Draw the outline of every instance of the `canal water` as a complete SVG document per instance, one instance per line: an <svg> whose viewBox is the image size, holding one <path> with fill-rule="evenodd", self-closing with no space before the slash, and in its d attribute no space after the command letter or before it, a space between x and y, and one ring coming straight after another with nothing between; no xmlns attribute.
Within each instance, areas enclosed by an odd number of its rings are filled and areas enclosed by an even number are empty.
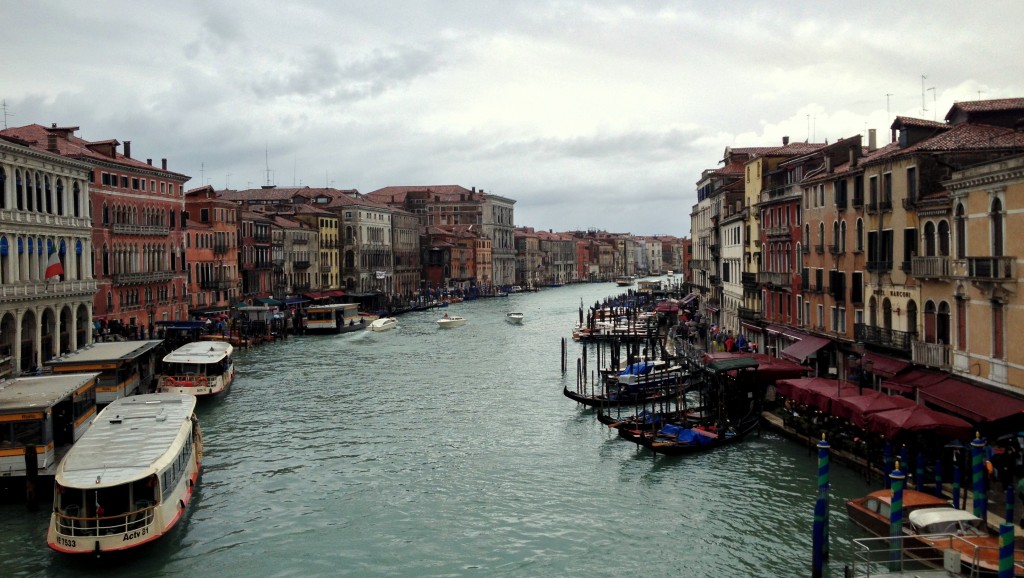
<svg viewBox="0 0 1024 578"><path fill-rule="evenodd" d="M569 375L560 372L560 339L569 337L581 303L589 304L622 290L609 283L571 286L453 305L447 311L468 318L465 327L438 329L439 310L401 315L398 330L295 338L237 354L238 378L231 392L198 408L206 442L201 484L189 515L173 534L135 555L97 563L54 554L45 546L46 508L34 514L17 505L0 507L0 571L1 575L208 576L486 576L671 575L701 577L809 576L813 506L816 493L816 455L770 432L710 454L676 458L659 457L615 436L588 411L562 396L563 385L576 383L573 368L582 346L569 341ZM831 564L825 575L841 577L852 539L864 535L846 519L842 500L873 490L848 468L833 464L831 503ZM504 313L515 310L526 314L521 327L504 322Z"/></svg>

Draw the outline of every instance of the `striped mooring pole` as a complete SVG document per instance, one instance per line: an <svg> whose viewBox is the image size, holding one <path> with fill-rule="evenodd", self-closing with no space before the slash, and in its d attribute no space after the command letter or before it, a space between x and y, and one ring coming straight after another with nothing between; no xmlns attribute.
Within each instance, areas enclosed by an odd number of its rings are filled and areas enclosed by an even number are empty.
<svg viewBox="0 0 1024 578"><path fill-rule="evenodd" d="M895 571L899 569L901 558L901 541L903 526L903 496L904 482L906 477L900 470L900 464L897 460L894 470L890 473L892 491L890 513L890 556L891 566L890 570Z"/></svg>
<svg viewBox="0 0 1024 578"><path fill-rule="evenodd" d="M815 503L813 529L812 552L812 578L821 578L824 574L824 566L829 554L828 541L829 527L828 518L829 505L828 494L830 483L829 461L830 447L823 433L822 440L817 444L818 450L818 495Z"/></svg>
<svg viewBox="0 0 1024 578"><path fill-rule="evenodd" d="M1010 522L1000 523L999 536L998 578L1014 578L1014 525Z"/></svg>
<svg viewBox="0 0 1024 578"><path fill-rule="evenodd" d="M980 432L971 443L972 465L973 510L972 513L983 520L987 520L987 498L985 492L984 441L980 439Z"/></svg>

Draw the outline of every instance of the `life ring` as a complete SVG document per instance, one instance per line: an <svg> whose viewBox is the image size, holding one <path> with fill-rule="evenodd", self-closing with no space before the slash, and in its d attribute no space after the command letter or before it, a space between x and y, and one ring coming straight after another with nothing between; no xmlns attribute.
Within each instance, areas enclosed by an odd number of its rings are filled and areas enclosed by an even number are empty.
<svg viewBox="0 0 1024 578"><path fill-rule="evenodd" d="M168 376L164 378L163 385L165 387L174 387L178 386L176 381L173 377Z"/></svg>
<svg viewBox="0 0 1024 578"><path fill-rule="evenodd" d="M208 381L207 377L203 376L197 376L196 381L196 386L199 387L207 387L208 383Z"/></svg>

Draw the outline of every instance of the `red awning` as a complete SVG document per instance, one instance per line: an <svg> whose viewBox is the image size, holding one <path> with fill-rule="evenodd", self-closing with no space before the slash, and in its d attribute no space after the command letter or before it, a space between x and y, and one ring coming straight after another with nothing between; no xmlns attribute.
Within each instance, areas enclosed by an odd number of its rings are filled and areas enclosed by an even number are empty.
<svg viewBox="0 0 1024 578"><path fill-rule="evenodd" d="M924 388L939 383L949 376L946 374L923 369L914 368L907 371L903 372L889 380L885 380L881 384L882 387L905 392L909 392L915 389Z"/></svg>
<svg viewBox="0 0 1024 578"><path fill-rule="evenodd" d="M813 377L809 378L784 379L776 381L776 387L779 394L788 397L798 404L808 405L826 413L832 413L833 402L841 397L856 396L859 392L859 388L850 382L831 379Z"/></svg>
<svg viewBox="0 0 1024 578"><path fill-rule="evenodd" d="M910 367L910 362L870 352L865 354L863 362L871 365L866 367L867 371L878 376L890 378Z"/></svg>
<svg viewBox="0 0 1024 578"><path fill-rule="evenodd" d="M799 363L803 363L808 357L831 343L829 339L812 336L791 331L786 335L792 335L800 340L779 352L781 356Z"/></svg>
<svg viewBox="0 0 1024 578"><path fill-rule="evenodd" d="M884 411L871 414L866 417L865 429L892 438L904 432L932 432L948 439L966 439L970 437L972 429L971 424L957 417L933 410L916 404L903 408Z"/></svg>
<svg viewBox="0 0 1024 578"><path fill-rule="evenodd" d="M839 398L832 405L833 414L837 417L845 418L857 426L863 428L866 422L866 416L874 413L907 407L916 404L913 400L897 395L886 395L874 390L867 389L860 395Z"/></svg>
<svg viewBox="0 0 1024 578"><path fill-rule="evenodd" d="M340 297L345 295L347 293L343 290L333 290L331 291L325 292L330 295L328 296L335 297Z"/></svg>
<svg viewBox="0 0 1024 578"><path fill-rule="evenodd" d="M1024 413L1024 401L1012 396L980 387L954 377L949 378L921 390L920 397L923 401L934 404L977 424L997 420Z"/></svg>

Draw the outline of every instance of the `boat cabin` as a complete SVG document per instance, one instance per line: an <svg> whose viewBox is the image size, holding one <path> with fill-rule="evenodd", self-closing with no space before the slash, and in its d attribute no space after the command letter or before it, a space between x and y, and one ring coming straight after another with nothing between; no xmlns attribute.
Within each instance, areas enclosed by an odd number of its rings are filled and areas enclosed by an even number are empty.
<svg viewBox="0 0 1024 578"><path fill-rule="evenodd" d="M982 519L965 510L948 507L937 507L920 509L910 512L908 519L914 532L920 535L953 535L971 537L979 537L988 536L988 532Z"/></svg>
<svg viewBox="0 0 1024 578"><path fill-rule="evenodd" d="M122 397L150 391L155 374L156 358L155 351L163 340L102 342L95 343L47 362L55 374L67 374L89 372L100 372L96 389L96 403L100 406L104 406Z"/></svg>
<svg viewBox="0 0 1024 578"><path fill-rule="evenodd" d="M304 323L305 331L309 333L340 333L364 328L365 322L359 312L359 305L355 303L345 303L341 304L317 305L306 308Z"/></svg>
<svg viewBox="0 0 1024 578"><path fill-rule="evenodd" d="M96 386L99 373L92 373L22 377L0 382L0 476L24 476L26 447L33 446L38 457L38 471L52 470L61 455L88 430L96 414Z"/></svg>
<svg viewBox="0 0 1024 578"><path fill-rule="evenodd" d="M230 343L219 341L199 341L183 345L163 358L163 367L161 372L164 377L161 386L165 386L168 379L178 383L197 382L203 381L209 383L225 380L229 381L233 373L233 361L232 356L234 348Z"/></svg>

